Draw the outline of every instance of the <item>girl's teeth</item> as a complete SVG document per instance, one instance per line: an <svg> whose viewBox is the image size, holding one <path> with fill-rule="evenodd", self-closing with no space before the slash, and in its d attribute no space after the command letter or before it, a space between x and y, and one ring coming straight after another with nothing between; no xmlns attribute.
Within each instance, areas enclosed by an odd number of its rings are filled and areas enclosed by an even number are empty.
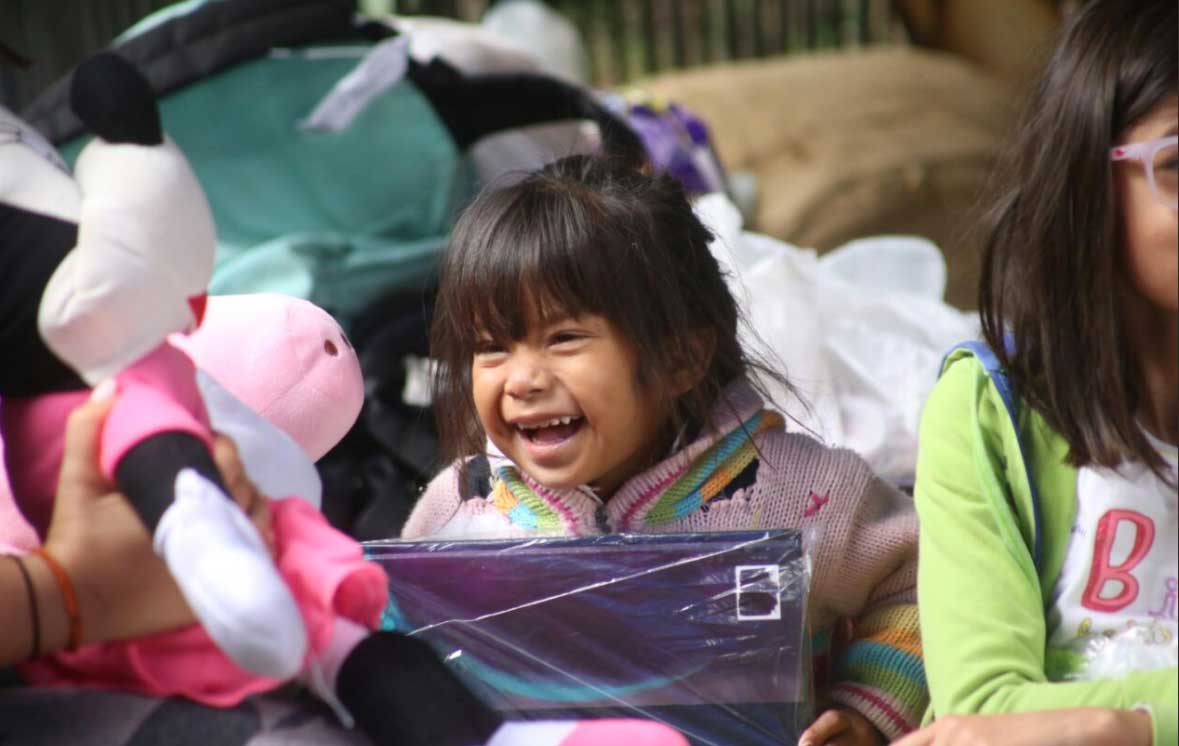
<svg viewBox="0 0 1179 746"><path fill-rule="evenodd" d="M567 425L580 418L576 416L565 416L563 417L555 418L547 422L533 425L528 425L522 424L517 427L523 430L536 430L547 427L554 427L560 425Z"/></svg>

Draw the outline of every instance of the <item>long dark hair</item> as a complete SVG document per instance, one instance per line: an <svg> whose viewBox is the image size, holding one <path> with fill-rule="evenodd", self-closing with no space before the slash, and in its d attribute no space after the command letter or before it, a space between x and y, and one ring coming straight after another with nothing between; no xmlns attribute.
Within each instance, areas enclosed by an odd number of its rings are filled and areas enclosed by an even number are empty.
<svg viewBox="0 0 1179 746"><path fill-rule="evenodd" d="M984 337L997 354L1023 398L1069 443L1071 464L1114 467L1126 460L1144 462L1161 475L1165 465L1135 420L1142 397L1140 370L1128 342L1119 298L1123 284L1109 151L1119 134L1177 91L1177 3L1173 0L1094 0L1075 12L1033 95L1019 135L998 182L1003 187L990 216L990 233L984 253L979 303Z"/></svg>
<svg viewBox="0 0 1179 746"><path fill-rule="evenodd" d="M435 409L444 451L449 459L482 452L485 436L473 411L470 368L481 331L500 341L521 339L531 324L566 315L602 315L634 346L640 360L637 383L646 391L665 398L671 429L708 425L711 410L727 383L755 371L791 390L783 377L744 351L738 337L740 312L720 267L708 248L712 235L694 213L680 184L669 176L648 174L633 158L597 155L565 157L509 186L483 192L459 217L443 261L431 332L431 354L439 363L434 380ZM676 372L697 367L702 356L709 356L700 382L680 398L666 394Z"/></svg>

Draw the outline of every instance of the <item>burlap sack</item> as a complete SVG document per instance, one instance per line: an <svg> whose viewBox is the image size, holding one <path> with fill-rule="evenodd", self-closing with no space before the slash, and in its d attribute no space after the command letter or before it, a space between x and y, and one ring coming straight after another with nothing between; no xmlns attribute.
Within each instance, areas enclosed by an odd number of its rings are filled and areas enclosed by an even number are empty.
<svg viewBox="0 0 1179 746"><path fill-rule="evenodd" d="M660 76L642 85L653 94L691 106L709 124L725 168L750 170L758 177L758 202L753 228L801 246L828 250L856 237L900 233L926 236L942 248L948 264L947 301L963 309L976 306L980 233L976 223L983 191L999 153L1009 140L1019 97L1005 84L956 57L901 47L819 53L709 67Z"/></svg>

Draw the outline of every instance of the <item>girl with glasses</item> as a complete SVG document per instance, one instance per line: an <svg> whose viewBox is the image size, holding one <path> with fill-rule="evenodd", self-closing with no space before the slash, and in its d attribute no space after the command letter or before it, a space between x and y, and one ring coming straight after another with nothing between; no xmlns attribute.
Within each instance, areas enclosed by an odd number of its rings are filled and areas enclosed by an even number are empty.
<svg viewBox="0 0 1179 746"><path fill-rule="evenodd" d="M1179 573L1176 473L1179 432L1179 252L1176 247L1177 7L1175 0L1095 0L1075 10L1032 100L992 214L979 303L984 336L1019 401L1018 416L1010 418L998 389L976 356L952 353L923 414L915 499L920 519L919 605L934 724L898 742L906 746L955 746L959 744L1172 744L1177 743L1176 590Z"/></svg>

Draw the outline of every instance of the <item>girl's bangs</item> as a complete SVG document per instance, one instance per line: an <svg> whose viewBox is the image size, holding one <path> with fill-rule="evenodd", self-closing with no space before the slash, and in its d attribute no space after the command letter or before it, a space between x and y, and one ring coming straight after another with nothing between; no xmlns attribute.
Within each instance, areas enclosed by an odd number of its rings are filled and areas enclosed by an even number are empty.
<svg viewBox="0 0 1179 746"><path fill-rule="evenodd" d="M481 335L502 341L522 339L535 325L544 326L560 319L588 314L611 316L607 290L620 281L609 270L604 232L595 228L583 206L565 198L558 206L550 203L563 195L543 192L527 194L509 203L491 229L463 249L467 260L461 263L461 275L454 287L455 317L464 327L460 330L473 348Z"/></svg>

